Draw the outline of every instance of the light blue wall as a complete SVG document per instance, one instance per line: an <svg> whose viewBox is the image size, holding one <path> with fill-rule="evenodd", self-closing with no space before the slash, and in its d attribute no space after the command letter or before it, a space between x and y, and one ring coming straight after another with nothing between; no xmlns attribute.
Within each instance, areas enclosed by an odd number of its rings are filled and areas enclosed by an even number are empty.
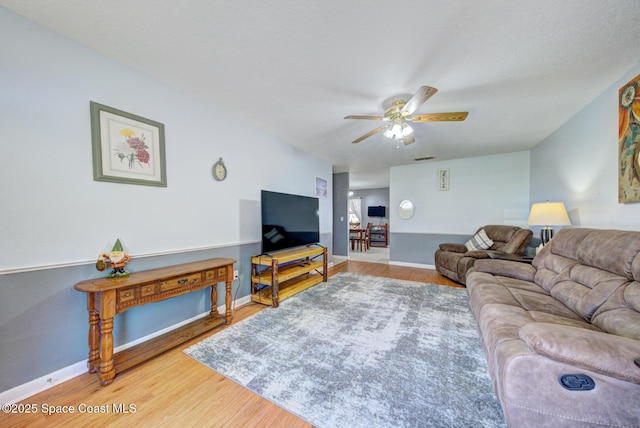
<svg viewBox="0 0 640 428"><path fill-rule="evenodd" d="M392 262L419 264L433 266L435 249L440 242L465 242L480 226L490 224L505 224L526 227L529 208L529 151L445 161L428 162L390 168L390 258ZM415 207L415 214L410 220L401 219L397 213L398 204L405 199L411 200ZM438 190L437 183L438 171L442 169L449 169L449 190Z"/></svg>
<svg viewBox="0 0 640 428"><path fill-rule="evenodd" d="M320 199L320 241L332 249L332 169L329 163L283 143L201 101L196 100L0 7L0 144L3 150L0 159L0 327L0 392L86 359L87 318L84 294L71 289L76 282L104 275L93 268L99 252L109 251L118 237L133 260L128 267L135 271L217 256L236 258L241 283L234 283L234 297L248 295L250 255L260 251L260 189L315 196L315 176L327 179L329 197ZM162 188L93 181L89 104L91 100L161 122L166 127L167 188ZM116 340L120 345L206 311L206 292L202 292L134 309L116 318ZM211 175L212 164L222 156L229 171L227 180L218 183Z"/></svg>
<svg viewBox="0 0 640 428"><path fill-rule="evenodd" d="M69 267L0 275L0 392L84 360L87 356L88 315L86 309L86 294L73 290L73 285L80 281L101 276L92 264ZM134 308L115 317L114 340L116 347L173 325L209 310L209 288L161 302ZM232 284L232 295L237 296L247 295L249 290L250 264L241 262L249 259L252 254L260 253L259 243L239 246L146 258L134 259L127 267L133 272L164 266L216 257L230 257L239 261L235 267L240 269L240 279ZM224 285L218 285L218 307L224 304Z"/></svg>
<svg viewBox="0 0 640 428"><path fill-rule="evenodd" d="M531 203L540 202L547 200L564 202L573 226L635 230L640 230L640 203L618 204L618 90L640 73L640 64L629 71L559 129L543 141L531 151L531 186L530 195Z"/></svg>

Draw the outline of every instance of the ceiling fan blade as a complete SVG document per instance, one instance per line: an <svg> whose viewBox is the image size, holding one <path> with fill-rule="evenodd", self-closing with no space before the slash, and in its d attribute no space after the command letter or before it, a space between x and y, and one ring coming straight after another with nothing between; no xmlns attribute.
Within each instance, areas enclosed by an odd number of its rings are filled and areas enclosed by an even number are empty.
<svg viewBox="0 0 640 428"><path fill-rule="evenodd" d="M358 143L367 138L387 128L387 126L382 126L368 133L357 139L352 142L354 144Z"/></svg>
<svg viewBox="0 0 640 428"><path fill-rule="evenodd" d="M427 86L423 86L407 101L402 110L403 114L409 115L413 113L421 105L429 98L437 92L437 89L432 87Z"/></svg>
<svg viewBox="0 0 640 428"><path fill-rule="evenodd" d="M466 119L468 115L468 112L450 112L446 113L439 113L423 114L419 114L409 118L406 118L407 121L414 122L426 122L449 121L462 121Z"/></svg>
<svg viewBox="0 0 640 428"><path fill-rule="evenodd" d="M404 145L408 145L414 143L415 141L415 137L414 139L413 135L409 135L411 136L406 137L402 140L404 144Z"/></svg>
<svg viewBox="0 0 640 428"><path fill-rule="evenodd" d="M345 116L344 119L356 119L375 120L388 120L384 117L380 116L366 116L352 115L348 115L350 116Z"/></svg>

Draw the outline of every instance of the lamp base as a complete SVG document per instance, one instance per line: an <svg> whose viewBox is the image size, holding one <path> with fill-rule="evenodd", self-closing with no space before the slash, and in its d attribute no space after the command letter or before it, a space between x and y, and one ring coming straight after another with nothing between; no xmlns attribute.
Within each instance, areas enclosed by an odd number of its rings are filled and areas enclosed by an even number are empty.
<svg viewBox="0 0 640 428"><path fill-rule="evenodd" d="M553 235L553 229L548 226L546 226L541 229L540 235L541 239L543 245L545 245L552 239Z"/></svg>

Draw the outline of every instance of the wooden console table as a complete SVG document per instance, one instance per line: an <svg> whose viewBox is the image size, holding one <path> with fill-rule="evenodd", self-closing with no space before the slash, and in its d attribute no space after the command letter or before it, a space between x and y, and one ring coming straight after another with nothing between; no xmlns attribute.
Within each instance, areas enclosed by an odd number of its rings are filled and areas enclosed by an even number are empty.
<svg viewBox="0 0 640 428"><path fill-rule="evenodd" d="M88 336L89 352L87 365L90 373L98 373L102 386L112 383L116 374L142 362L194 337L221 325L230 323L232 319L231 304L232 299L231 292L234 259L224 258L215 258L207 260L133 273L129 277L115 278L102 278L78 282L73 289L87 293L87 307L89 314L89 331ZM114 316L133 307L164 300L202 289L211 286L211 310L208 316L128 349L113 355L113 326ZM226 309L223 317L217 310L217 285L220 281L226 283L225 305Z"/></svg>

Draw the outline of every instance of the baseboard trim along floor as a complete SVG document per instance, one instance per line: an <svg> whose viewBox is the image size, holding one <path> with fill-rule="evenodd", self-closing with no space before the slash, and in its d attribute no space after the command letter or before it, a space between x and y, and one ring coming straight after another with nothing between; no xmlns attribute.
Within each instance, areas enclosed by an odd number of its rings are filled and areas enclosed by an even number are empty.
<svg viewBox="0 0 640 428"><path fill-rule="evenodd" d="M83 360L15 387L0 393L0 404L12 404L23 400L32 396L83 374L87 372L87 361ZM113 352L118 352L129 348L175 329L209 315L209 310L193 317L180 322L115 348ZM245 305L251 301L250 294L234 301L233 307ZM224 304L218 307L218 311L223 314L226 310Z"/></svg>

